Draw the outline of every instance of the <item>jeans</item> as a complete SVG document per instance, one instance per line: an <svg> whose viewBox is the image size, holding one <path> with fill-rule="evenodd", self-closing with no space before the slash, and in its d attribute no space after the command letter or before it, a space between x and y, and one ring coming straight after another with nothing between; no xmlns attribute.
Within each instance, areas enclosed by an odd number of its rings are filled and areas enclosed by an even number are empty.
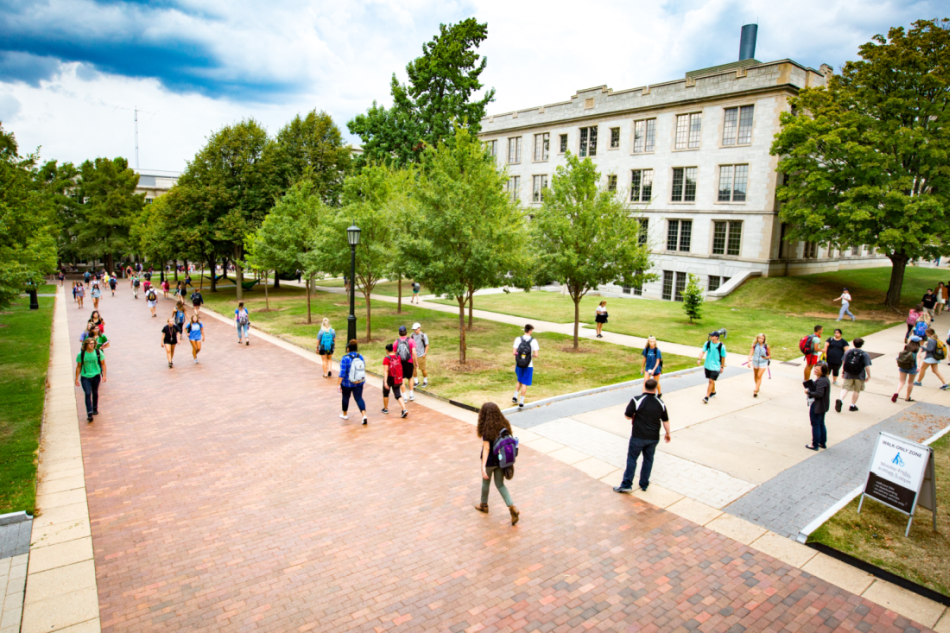
<svg viewBox="0 0 950 633"><path fill-rule="evenodd" d="M812 446L819 446L826 445L827 441L827 434L825 420L825 413L817 413L810 409L809 414L812 430Z"/></svg>
<svg viewBox="0 0 950 633"><path fill-rule="evenodd" d="M837 321L841 321L845 315L851 317L853 321L855 319L854 315L850 312L849 307L849 302L843 302L839 312L839 315Z"/></svg>
<svg viewBox="0 0 950 633"><path fill-rule="evenodd" d="M90 378L84 377L79 378L81 385L84 392L87 417L91 416L93 412L96 412L98 407L98 390L101 379L101 374Z"/></svg>
<svg viewBox="0 0 950 633"><path fill-rule="evenodd" d="M243 338L249 338L249 324L242 325L237 323L237 332L239 341Z"/></svg>
<svg viewBox="0 0 950 633"><path fill-rule="evenodd" d="M487 504L491 480L493 477L495 485L502 497L506 505L510 507L513 503L509 493L504 482L504 473L503 469L496 467L486 467L486 471L490 479L482 479L481 496L481 504Z"/></svg>
<svg viewBox="0 0 950 633"><path fill-rule="evenodd" d="M361 412L367 410L363 399L362 394L364 384L361 383L352 387L341 386L342 392L342 410L344 414L347 412L349 404L350 396L352 394L357 406Z"/></svg>
<svg viewBox="0 0 950 633"><path fill-rule="evenodd" d="M637 461L642 451L643 455L643 462L640 474L639 484L641 488L646 488L649 484L650 476L654 460L654 456L659 440L644 440L632 436L629 442L626 468L624 472L621 488L631 488L634 475L636 471Z"/></svg>

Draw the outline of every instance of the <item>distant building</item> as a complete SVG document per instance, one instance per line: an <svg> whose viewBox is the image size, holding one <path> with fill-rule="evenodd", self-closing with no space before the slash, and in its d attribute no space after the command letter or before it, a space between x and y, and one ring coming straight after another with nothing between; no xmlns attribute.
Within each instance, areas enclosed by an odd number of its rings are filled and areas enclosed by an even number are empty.
<svg viewBox="0 0 950 633"><path fill-rule="evenodd" d="M139 182L135 194L146 193L145 203L150 204L158 197L166 193L176 184L182 172L159 170L138 170Z"/></svg>
<svg viewBox="0 0 950 633"><path fill-rule="evenodd" d="M740 61L686 73L683 79L618 92L603 86L580 90L567 101L483 118L480 137L508 171L510 195L530 209L538 207L556 167L565 165L565 151L594 160L608 187L622 192L642 217L644 239L651 245L657 281L640 288L602 287L604 292L679 301L689 273L698 275L713 298L729 280L739 283L750 275L785 276L889 264L887 259L859 244L843 250L828 249L813 242L784 242L786 228L779 220L776 193L781 175L776 172L778 158L768 153L779 126L779 113L790 110L787 99L806 87L824 85L832 69L825 65L818 71L788 59L765 63L754 60L754 30L751 35L751 53L745 26Z"/></svg>

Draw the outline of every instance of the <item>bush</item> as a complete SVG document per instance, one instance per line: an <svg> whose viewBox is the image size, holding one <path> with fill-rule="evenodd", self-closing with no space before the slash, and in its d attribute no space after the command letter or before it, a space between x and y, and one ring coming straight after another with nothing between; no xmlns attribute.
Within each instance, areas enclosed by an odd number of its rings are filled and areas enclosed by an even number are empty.
<svg viewBox="0 0 950 633"><path fill-rule="evenodd" d="M689 319L690 323L701 320L701 314L702 306L705 300L704 291L700 283L700 279L697 275L689 274L687 285L682 294L684 310Z"/></svg>

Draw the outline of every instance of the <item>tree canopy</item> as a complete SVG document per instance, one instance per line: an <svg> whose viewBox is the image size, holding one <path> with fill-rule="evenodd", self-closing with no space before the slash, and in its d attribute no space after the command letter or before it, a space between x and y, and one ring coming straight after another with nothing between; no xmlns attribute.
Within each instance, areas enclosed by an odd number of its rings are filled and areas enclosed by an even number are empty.
<svg viewBox="0 0 950 633"><path fill-rule="evenodd" d="M132 252L133 243L129 236L132 225L144 207L145 193L135 193L140 178L123 157L113 159L97 158L93 161L87 160L79 167L78 197L81 203L74 228L75 242L79 255L88 258L104 259L107 270L113 270L114 256Z"/></svg>
<svg viewBox="0 0 950 633"><path fill-rule="evenodd" d="M779 189L780 217L789 227L786 237L842 248L863 245L878 249L890 258L893 267L885 304L898 308L906 263L917 258L933 258L947 250L950 221L950 20L917 20L911 29L891 28L887 36L878 35L858 49L862 60L846 63L840 75L831 76L827 86L804 90L789 101L792 110L781 114L781 128L772 145L772 153L781 156L778 169L787 176L785 185Z"/></svg>
<svg viewBox="0 0 950 633"><path fill-rule="evenodd" d="M344 178L350 170L351 160L349 147L344 144L341 132L328 113L313 110L302 118L299 114L276 133L276 142L272 147L276 155L276 167L281 189L286 191L295 183L303 179L309 180L313 184L311 191L327 204L334 205L339 203Z"/></svg>
<svg viewBox="0 0 950 633"><path fill-rule="evenodd" d="M401 84L394 73L391 82L392 105L389 109L374 102L365 114L358 115L348 122L350 132L361 137L365 161L401 165L420 161L425 146L434 147L453 137L459 125L467 126L477 135L488 104L494 99L495 89L488 89L480 99L473 100L473 95L483 88L480 78L488 60L475 51L487 37L487 23L478 23L474 17L455 24L440 24L440 33L422 47L422 56L407 64L408 85Z"/></svg>

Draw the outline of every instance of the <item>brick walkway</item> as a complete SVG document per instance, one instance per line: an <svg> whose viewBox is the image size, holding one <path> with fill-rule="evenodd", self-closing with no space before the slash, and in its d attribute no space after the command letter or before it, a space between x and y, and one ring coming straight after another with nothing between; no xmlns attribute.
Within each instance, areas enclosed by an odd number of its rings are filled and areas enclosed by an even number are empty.
<svg viewBox="0 0 950 633"><path fill-rule="evenodd" d="M338 631L360 630L491 631L683 630L724 631L924 630L920 625L709 530L610 489L565 464L525 448L510 488L523 518L513 529L496 492L492 491L490 516L479 515L470 506L478 498L478 442L472 427L416 406L407 420L379 415L381 393L369 388L370 426L338 420L338 392L314 363L260 341L238 347L232 328L208 318L206 348L197 367L183 344L175 369L168 370L160 344L162 318L150 319L145 303L123 292L100 303L109 339L109 382L102 387L101 414L92 425L80 422L103 631L197 630ZM73 354L78 350L77 334L89 311L69 306ZM160 315L171 312L171 302L162 302Z"/></svg>

